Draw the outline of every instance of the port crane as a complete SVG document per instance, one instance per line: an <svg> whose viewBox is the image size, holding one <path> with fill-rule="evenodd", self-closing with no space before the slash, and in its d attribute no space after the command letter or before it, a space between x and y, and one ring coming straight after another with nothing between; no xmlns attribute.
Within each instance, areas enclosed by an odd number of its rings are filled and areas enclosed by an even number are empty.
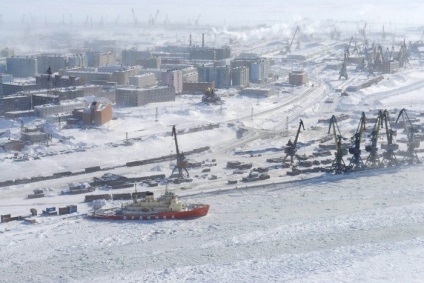
<svg viewBox="0 0 424 283"><path fill-rule="evenodd" d="M365 151L369 152L369 156L368 156L365 164L369 167L381 167L381 163L378 154L378 149L377 144L379 137L380 131L382 124L382 118L383 114L381 110L380 110L375 124L373 130L370 135L371 139L371 144L365 146Z"/></svg>
<svg viewBox="0 0 424 283"><path fill-rule="evenodd" d="M414 128L408 115L407 114L406 109L402 109L399 114L397 118L396 123L398 123L400 117L403 117L402 118L404 125L405 132L407 136L407 151L405 157L403 158L403 162L405 162L409 164L420 163L419 159L415 150L416 147L417 149L420 145L420 142L417 140L415 140L414 134L418 132L419 131L415 128Z"/></svg>
<svg viewBox="0 0 424 283"><path fill-rule="evenodd" d="M172 172L171 175L173 175L175 170L178 170L178 177L180 178L189 177L189 173L187 169L188 163L184 155L184 153L179 151L177 136L177 133L174 125L172 128L172 137L174 137L176 150L176 161L177 163Z"/></svg>
<svg viewBox="0 0 424 283"><path fill-rule="evenodd" d="M293 162L294 157L297 151L296 145L297 146L298 139L301 129L305 130L304 125L302 120L300 120L299 125L294 142L291 142L291 140L288 141L287 146L285 149L286 156L284 157L283 162L284 163L288 156L289 157L290 155L290 164L294 163Z"/></svg>
<svg viewBox="0 0 424 283"><path fill-rule="evenodd" d="M136 27L138 25L138 21L133 8L132 9L133 23Z"/></svg>
<svg viewBox="0 0 424 283"><path fill-rule="evenodd" d="M339 73L339 80L343 77L344 77L346 81L348 78L347 69L347 65L348 55L346 51L345 50L344 57L342 64L341 69Z"/></svg>
<svg viewBox="0 0 424 283"><path fill-rule="evenodd" d="M358 170L364 169L365 166L362 160L361 155L361 151L360 147L363 133L365 131L366 121L365 113L363 111L355 134L352 138L354 146L349 148L349 153L353 155L350 161L349 167Z"/></svg>
<svg viewBox="0 0 424 283"><path fill-rule="evenodd" d="M390 120L388 111L384 109L382 116L382 121L384 125L386 132L387 144L383 144L382 143L381 148L386 150L383 154L383 161L381 162L387 166L394 166L398 164L397 159L395 153L396 150L398 150L398 144L395 144L393 140L396 133L392 128L390 124Z"/></svg>
<svg viewBox="0 0 424 283"><path fill-rule="evenodd" d="M294 41L296 35L299 30L299 26L296 26L296 27L295 31L291 40L288 44L286 48L286 53L291 53L291 48Z"/></svg>
<svg viewBox="0 0 424 283"><path fill-rule="evenodd" d="M335 159L332 163L330 170L330 172L337 174L343 173L350 169L348 166L346 166L343 159L344 151L342 148L342 144L341 143L343 138L338 127L336 117L333 115L330 120L328 132L328 134L330 134L332 129L333 131L334 139L336 147Z"/></svg>

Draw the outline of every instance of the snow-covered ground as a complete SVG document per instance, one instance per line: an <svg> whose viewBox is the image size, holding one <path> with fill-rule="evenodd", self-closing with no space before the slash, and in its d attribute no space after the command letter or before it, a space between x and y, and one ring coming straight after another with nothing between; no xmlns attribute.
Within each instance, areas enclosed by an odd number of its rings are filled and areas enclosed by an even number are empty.
<svg viewBox="0 0 424 283"><path fill-rule="evenodd" d="M209 214L201 218L183 221L119 222L91 220L85 216L93 207L84 202L84 195L60 195L69 183L88 181L107 172L128 176L171 173L175 162L171 161L132 167L121 167L99 172L0 188L0 214L27 215L32 207L40 211L51 206L78 205L78 213L58 216L37 216L34 225L19 221L0 224L0 282L262 282L266 281L291 282L422 282L424 275L424 194L422 188L424 168L423 164L337 175L318 173L287 176L289 169L265 161L269 158L284 156L284 151L260 151L267 148L281 149L295 135L301 118L306 126L299 136L299 154L306 156L317 150L319 140L328 136L328 124L317 121L344 114L350 117L338 123L343 136L349 139L355 132L363 110L369 119L375 117L378 110L387 109L396 115L405 107L413 117L423 112L424 98L420 93L424 87L424 70L415 64L366 89L343 96L333 90L340 85L337 71L323 72L309 84L287 93L280 92L268 98L245 97L223 93L224 105L203 105L200 96L180 95L175 102L154 104L137 108L114 108L115 120L97 129L65 129L53 124L47 126L53 133L53 144L46 146L26 147L21 154L30 156L29 161L14 162L10 153L0 151L1 181L45 175L66 171L79 171L91 166L111 167L123 165L127 162L168 155L175 152L174 141L170 135L172 124L186 133L178 135L180 149L186 151L206 146L211 148L207 151L189 156L190 159L216 165L210 167L211 173L202 172L203 168L189 169L194 182L169 185L186 202L199 202L210 204ZM229 179L240 181L242 177L225 168L228 161L252 162L254 167L269 167L270 179L253 183L226 184ZM11 138L19 135L19 122L3 119L0 123L0 131L10 131ZM27 195L37 188L44 188L46 198L27 199ZM189 133L188 129L210 124L219 124L218 128ZM158 196L164 189L163 185L153 188L140 186L138 190L151 190ZM352 82L363 80L364 75L351 73ZM27 117L25 125L35 125L41 121ZM405 133L400 129L396 139L405 141ZM119 206L120 201L107 201L106 206ZM123 146L127 134L133 145ZM251 150L261 154L235 154ZM334 98L333 103L325 103L329 97ZM374 125L366 125L368 134ZM98 189L95 193L113 193ZM132 192L131 187L118 192ZM400 148L405 151L405 143L400 143ZM327 145L333 142L331 135Z"/></svg>

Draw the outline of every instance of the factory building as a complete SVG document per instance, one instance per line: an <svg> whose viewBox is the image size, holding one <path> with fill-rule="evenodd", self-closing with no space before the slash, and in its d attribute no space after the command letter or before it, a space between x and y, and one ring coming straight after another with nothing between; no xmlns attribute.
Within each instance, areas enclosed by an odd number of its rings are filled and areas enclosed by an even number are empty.
<svg viewBox="0 0 424 283"><path fill-rule="evenodd" d="M183 78L183 72L180 70L168 70L162 73L162 84L174 87L175 91L176 94L180 94L182 92Z"/></svg>
<svg viewBox="0 0 424 283"><path fill-rule="evenodd" d="M156 87L143 89L125 88L118 88L116 91L116 104L120 106L142 106L150 103L161 102L175 101L175 90L173 86L162 86Z"/></svg>
<svg viewBox="0 0 424 283"><path fill-rule="evenodd" d="M232 83L232 86L239 87L245 87L249 86L249 68L244 66L240 66L240 67L233 68L231 72Z"/></svg>
<svg viewBox="0 0 424 283"><path fill-rule="evenodd" d="M289 84L299 86L308 83L308 76L306 72L304 71L293 71L289 73Z"/></svg>
<svg viewBox="0 0 424 283"><path fill-rule="evenodd" d="M38 73L38 63L36 58L32 58L32 57L27 56L25 57L15 57L7 58L6 60L7 68L7 72L15 77L25 78L30 77L35 77Z"/></svg>
<svg viewBox="0 0 424 283"><path fill-rule="evenodd" d="M155 74L151 73L147 73L139 75L129 77L129 85L130 85L141 88L146 88L154 86L158 83L157 82Z"/></svg>

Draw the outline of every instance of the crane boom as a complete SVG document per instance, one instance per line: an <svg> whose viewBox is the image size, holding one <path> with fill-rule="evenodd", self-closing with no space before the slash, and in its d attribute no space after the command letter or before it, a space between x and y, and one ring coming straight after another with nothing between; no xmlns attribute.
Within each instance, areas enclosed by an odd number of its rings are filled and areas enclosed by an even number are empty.
<svg viewBox="0 0 424 283"><path fill-rule="evenodd" d="M299 29L299 26L296 26L296 28L290 43L288 44L287 49L287 53L290 53L291 52L291 48L294 41L296 35Z"/></svg>
<svg viewBox="0 0 424 283"><path fill-rule="evenodd" d="M342 138L343 138L338 127L336 117L333 115L330 120L329 128L328 130L328 134L330 134L332 128L336 149L335 158L330 169L330 172L337 174L343 173L347 171L351 167L346 166L343 160L343 155L344 155L341 144Z"/></svg>
<svg viewBox="0 0 424 283"><path fill-rule="evenodd" d="M349 149L349 153L353 155L350 162L349 166L356 169L363 169L364 165L361 158L361 153L360 146L362 138L363 131L365 130L366 123L366 119L365 114L363 111L358 126L358 127L355 134L352 138L354 141L354 146L350 148Z"/></svg>
<svg viewBox="0 0 424 283"><path fill-rule="evenodd" d="M409 164L418 163L420 163L419 159L416 153L415 148L417 148L420 146L420 142L417 140L415 140L414 133L419 132L413 126L411 121L406 111L406 109L402 109L399 114L397 118L396 123L398 123L399 118L402 116L403 121L406 135L408 140L407 145L407 153L405 157L404 156L403 161ZM409 124L409 129L407 125L407 124Z"/></svg>

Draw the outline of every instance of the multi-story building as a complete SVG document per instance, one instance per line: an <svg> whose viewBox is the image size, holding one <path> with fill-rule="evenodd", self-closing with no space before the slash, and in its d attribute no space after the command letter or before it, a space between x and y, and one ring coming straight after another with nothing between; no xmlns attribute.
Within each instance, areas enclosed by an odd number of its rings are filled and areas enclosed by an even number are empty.
<svg viewBox="0 0 424 283"><path fill-rule="evenodd" d="M132 66L139 65L140 63L136 61L138 60L147 59L151 57L151 55L150 51L141 51L134 49L130 49L128 50L122 50L122 54L121 52L122 58L122 64L126 66Z"/></svg>
<svg viewBox="0 0 424 283"><path fill-rule="evenodd" d="M183 72L180 70L168 70L162 73L162 84L164 85L173 86L176 94L180 94L182 92L183 78Z"/></svg>
<svg viewBox="0 0 424 283"><path fill-rule="evenodd" d="M68 56L67 68L84 68L88 67L88 62L86 54L76 54Z"/></svg>
<svg viewBox="0 0 424 283"><path fill-rule="evenodd" d="M241 87L245 87L249 86L249 69L248 67L240 66L242 67L237 67L232 69L231 74L232 82L232 86Z"/></svg>
<svg viewBox="0 0 424 283"><path fill-rule="evenodd" d="M88 67L96 67L108 65L112 65L116 64L116 53L112 51L105 52L89 51L90 52L86 52Z"/></svg>
<svg viewBox="0 0 424 283"><path fill-rule="evenodd" d="M43 93L36 93L32 94L32 106L35 107L40 105L51 104L58 104L60 100L58 95Z"/></svg>
<svg viewBox="0 0 424 283"><path fill-rule="evenodd" d="M216 61L229 58L231 57L231 50L229 47L217 48L205 48L195 47L190 50L189 57L190 60L201 60L212 61Z"/></svg>
<svg viewBox="0 0 424 283"><path fill-rule="evenodd" d="M25 57L14 57L8 58L6 59L7 65L7 72L15 77L19 77L23 78L30 77L35 77L38 73L38 68L37 59L32 57L27 56Z"/></svg>
<svg viewBox="0 0 424 283"><path fill-rule="evenodd" d="M139 65L146 69L160 69L161 67L161 57L159 56L156 56L145 59L145 58L136 59L136 65Z"/></svg>
<svg viewBox="0 0 424 283"><path fill-rule="evenodd" d="M400 64L399 61L393 61L395 60L390 61L386 60L384 61L383 62L382 69L382 73L387 74L391 74L397 72L399 69Z"/></svg>
<svg viewBox="0 0 424 283"><path fill-rule="evenodd" d="M293 71L289 73L289 84L295 85L298 86L308 83L308 76L306 72L304 71Z"/></svg>
<svg viewBox="0 0 424 283"><path fill-rule="evenodd" d="M75 110L73 109L85 108L86 106L86 102L80 101L73 101L70 100L66 101L61 101L60 104L47 104L36 106L34 108L35 112L38 117L46 117L52 115L63 113L71 113Z"/></svg>
<svg viewBox="0 0 424 283"><path fill-rule="evenodd" d="M25 82L21 83L17 82L13 82L9 83L4 83L2 84L2 88L3 96L6 96L21 92L25 92L34 90L38 89L38 88L37 84L30 82Z"/></svg>
<svg viewBox="0 0 424 283"><path fill-rule="evenodd" d="M118 88L116 91L116 104L120 106L142 106L151 103L160 102L175 101L175 90L173 86L158 86L160 87L148 88L144 89L124 88Z"/></svg>
<svg viewBox="0 0 424 283"><path fill-rule="evenodd" d="M62 69L66 68L67 64L67 57L62 55L54 54L56 55L47 54L43 54L37 57L38 74L46 74L48 69L50 68L51 73L53 73L57 72L61 69Z"/></svg>
<svg viewBox="0 0 424 283"><path fill-rule="evenodd" d="M12 83L13 79L13 76L9 74L4 73L0 73L0 98L4 97L3 96L3 83L5 84L9 83L8 84Z"/></svg>
<svg viewBox="0 0 424 283"><path fill-rule="evenodd" d="M109 72L100 72L90 71L85 69L81 70L73 70L69 69L71 70L65 70L63 71L63 75L78 77L82 79L86 84L91 84L93 80L94 81L99 80L108 81L112 81L113 77L113 73Z"/></svg>
<svg viewBox="0 0 424 283"><path fill-rule="evenodd" d="M154 86L158 83L157 82L155 74L151 73L146 73L144 74L138 75L129 77L129 84L140 88L145 88Z"/></svg>
<svg viewBox="0 0 424 283"><path fill-rule="evenodd" d="M41 74L43 75L36 76L36 83L39 89L46 89L53 88L68 87L79 86L84 85L84 81L79 77L71 76L64 76L58 75L50 76L47 74Z"/></svg>
<svg viewBox="0 0 424 283"><path fill-rule="evenodd" d="M230 87L231 83L231 70L229 66L199 66L198 69L198 81L201 82L215 82L216 87L219 88L226 88Z"/></svg>
<svg viewBox="0 0 424 283"><path fill-rule="evenodd" d="M30 95L22 94L19 94L15 95L11 95L0 99L0 115L3 116L6 112L31 110L31 97Z"/></svg>
<svg viewBox="0 0 424 283"><path fill-rule="evenodd" d="M270 68L270 63L268 60L264 59L260 59L250 64L250 73L249 78L250 76L250 81L256 83L261 83L265 82L269 74Z"/></svg>

